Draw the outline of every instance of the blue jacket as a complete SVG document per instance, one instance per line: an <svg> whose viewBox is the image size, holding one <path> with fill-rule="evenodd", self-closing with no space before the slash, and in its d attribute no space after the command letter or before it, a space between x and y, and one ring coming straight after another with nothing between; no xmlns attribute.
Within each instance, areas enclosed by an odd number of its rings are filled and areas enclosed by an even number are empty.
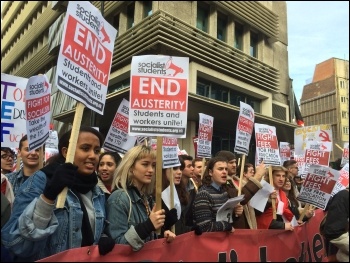
<svg viewBox="0 0 350 263"><path fill-rule="evenodd" d="M141 239L135 230L135 226L140 223L145 222L148 218L147 212L140 195L139 191L134 187L128 188L129 200L127 193L122 189L118 189L112 192L110 196L107 201L107 219L109 223L106 228L108 235L114 239L117 244L127 244L131 245L134 251L136 251L142 248L145 242L149 241L156 238L155 234L151 235L144 240ZM153 199L149 198L150 209L152 210L153 204L154 204ZM130 218L128 220L130 209L131 209ZM130 207L130 200L131 202L131 208Z"/></svg>
<svg viewBox="0 0 350 263"><path fill-rule="evenodd" d="M13 173L6 174L6 176L11 184L13 191L14 195L16 196L18 191L19 191L20 186L25 182L28 177L24 176L23 172L23 168L22 167L19 171L11 172Z"/></svg>
<svg viewBox="0 0 350 263"><path fill-rule="evenodd" d="M35 213L37 204L49 206L40 196L42 194L46 184L46 177L45 173L39 170L29 177L26 181L20 188L16 196L11 217L1 230L1 240L3 245L8 248L15 256L14 260L27 261L35 261L72 248L81 247L82 235L81 231L83 214L78 197L72 191L68 190L64 208L56 209L53 205L51 215L44 215ZM95 215L94 244L98 242L104 227L105 217L105 199L104 194L100 188L96 185L92 191L92 200L95 211Z"/></svg>

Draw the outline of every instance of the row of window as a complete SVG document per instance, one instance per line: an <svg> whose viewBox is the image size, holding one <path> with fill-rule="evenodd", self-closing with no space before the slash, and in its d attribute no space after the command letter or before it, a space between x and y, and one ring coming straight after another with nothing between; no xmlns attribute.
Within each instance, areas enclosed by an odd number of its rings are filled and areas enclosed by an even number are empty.
<svg viewBox="0 0 350 263"><path fill-rule="evenodd" d="M248 104L253 108L255 112L260 113L261 111L260 107L261 105L261 100L248 95L226 87L216 83L207 80L202 78L197 78L197 87L196 94L213 99L230 104L235 106L240 107L240 101L244 102Z"/></svg>
<svg viewBox="0 0 350 263"><path fill-rule="evenodd" d="M198 2L197 9L197 14L196 27L201 30L207 33L209 32L209 22L210 6L207 4ZM220 12L217 12L217 39L222 41L227 42L228 16ZM243 51L243 46L244 26L241 24L235 21L234 26L234 42L233 47L242 51ZM258 34L250 30L250 56L257 58L258 56L258 40L259 42ZM126 12L127 20L127 29L128 29L134 26L135 8L135 1L127 6ZM143 13L143 18L152 15L152 1L142 1ZM111 22L116 29L120 28L119 27L119 14L114 16Z"/></svg>
<svg viewBox="0 0 350 263"><path fill-rule="evenodd" d="M210 6L207 4L198 2L197 9L197 14L196 27L204 32L209 33L209 26ZM218 11L217 14L217 39L222 41L227 42L228 16ZM243 25L235 21L234 26L234 47L242 51L243 51L243 44L244 29ZM250 34L250 56L257 58L258 54L258 34L251 31Z"/></svg>

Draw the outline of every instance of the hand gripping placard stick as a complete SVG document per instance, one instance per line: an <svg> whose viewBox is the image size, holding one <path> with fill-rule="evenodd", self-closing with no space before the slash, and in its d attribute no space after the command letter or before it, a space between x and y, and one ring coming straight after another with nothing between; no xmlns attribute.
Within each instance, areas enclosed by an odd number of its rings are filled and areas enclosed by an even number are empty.
<svg viewBox="0 0 350 263"><path fill-rule="evenodd" d="M272 207L273 215L273 219L276 219L277 218L276 213L276 200L274 199L270 200L272 201ZM273 183L272 168L271 164L270 166L269 164L269 177L270 185L274 186Z"/></svg>
<svg viewBox="0 0 350 263"><path fill-rule="evenodd" d="M66 163L72 163L73 165L75 153L81 123L84 110L85 107L83 103L77 101L77 105L72 127L67 154L66 159ZM63 208L64 206L68 190L66 186L59 195L58 195L56 204L56 208Z"/></svg>
<svg viewBox="0 0 350 263"><path fill-rule="evenodd" d="M244 155L243 153L242 158L240 173L239 183L238 190L238 196L241 195L242 187L243 180L243 176L245 161L245 153Z"/></svg>

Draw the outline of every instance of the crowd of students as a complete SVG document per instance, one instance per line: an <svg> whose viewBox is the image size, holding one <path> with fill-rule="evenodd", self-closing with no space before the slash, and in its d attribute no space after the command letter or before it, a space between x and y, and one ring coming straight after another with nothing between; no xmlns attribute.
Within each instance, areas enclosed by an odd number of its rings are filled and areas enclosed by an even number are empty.
<svg viewBox="0 0 350 263"><path fill-rule="evenodd" d="M155 195L156 164L156 152L152 147L140 144L127 151L122 159L118 153L101 152L104 139L101 133L90 127L81 127L79 133L73 164L65 162L69 145L70 131L61 136L58 147L59 153L48 160L46 165L39 170L39 151L29 151L26 135L20 140L18 157L22 159L23 167L19 170L12 173L14 154L10 148L1 148L1 193L1 235L2 261L35 261L69 249L97 244L101 255L111 252L115 244L129 244L135 252L143 248L145 242L163 237L169 244L179 235L192 231L199 235L205 232L227 231L233 233L235 229L284 229L292 232L294 228L291 222L294 216L300 225L306 222L314 215L314 208L307 206L304 217L300 220L300 214L303 208L297 198L302 183L298 176L297 163L293 160L286 161L282 166L272 166L271 184L275 189L268 199L264 211L259 211L250 206L250 200L262 187L262 179L269 182L269 174L263 162L256 167L249 163L245 163L243 169L237 165L236 155L229 151L220 151L204 163L201 158L194 158L189 155L179 155L179 166L162 170L162 190L166 189L172 180L180 202L181 213L162 202L161 208L157 210ZM233 208L229 218L217 221L217 211L229 199L237 196L243 193L244 199ZM63 208L56 208L56 200L64 188L68 188ZM342 243L348 230L344 227L340 229L333 239L341 238ZM239 173L243 171L241 179Z"/></svg>

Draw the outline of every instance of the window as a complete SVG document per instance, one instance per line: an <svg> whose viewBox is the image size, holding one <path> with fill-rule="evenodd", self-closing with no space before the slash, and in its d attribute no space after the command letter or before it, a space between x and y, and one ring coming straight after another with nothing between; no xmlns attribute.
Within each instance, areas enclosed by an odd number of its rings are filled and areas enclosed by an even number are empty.
<svg viewBox="0 0 350 263"><path fill-rule="evenodd" d="M250 34L250 56L257 58L258 52L258 35L255 33L251 31Z"/></svg>
<svg viewBox="0 0 350 263"><path fill-rule="evenodd" d="M243 26L241 24L235 23L234 41L234 47L240 50L243 50Z"/></svg>
<svg viewBox="0 0 350 263"><path fill-rule="evenodd" d="M346 111L342 111L342 118L343 118L347 119L348 117L348 112Z"/></svg>
<svg viewBox="0 0 350 263"><path fill-rule="evenodd" d="M227 103L229 103L228 99L229 89L222 86L215 83L211 83L211 98L213 99Z"/></svg>
<svg viewBox="0 0 350 263"><path fill-rule="evenodd" d="M224 41L226 41L227 33L226 35L227 29L227 16L223 14L218 12L217 23L217 39Z"/></svg>
<svg viewBox="0 0 350 263"><path fill-rule="evenodd" d="M143 14L143 18L147 17L151 15L152 15L152 1L142 1L144 10Z"/></svg>
<svg viewBox="0 0 350 263"><path fill-rule="evenodd" d="M134 26L134 15L135 7L135 3L134 3L127 5L127 29L128 29Z"/></svg>
<svg viewBox="0 0 350 263"><path fill-rule="evenodd" d="M261 111L261 100L248 95L218 84L214 83L202 78L197 78L197 87L196 94L214 99L220 101L236 106L240 107L240 101L249 104L253 108L255 112L260 113Z"/></svg>
<svg viewBox="0 0 350 263"><path fill-rule="evenodd" d="M343 129L343 134L349 134L349 127L348 126L344 126Z"/></svg>
<svg viewBox="0 0 350 263"><path fill-rule="evenodd" d="M344 81L342 80L340 80L340 88L345 88Z"/></svg>
<svg viewBox="0 0 350 263"><path fill-rule="evenodd" d="M209 85L202 83L197 81L197 89L196 93L199 95L206 97L209 97Z"/></svg>
<svg viewBox="0 0 350 263"><path fill-rule="evenodd" d="M209 14L210 6L197 2L197 20L196 27L201 30L207 33L208 33L208 26Z"/></svg>
<svg viewBox="0 0 350 263"><path fill-rule="evenodd" d="M115 29L117 29L117 35L115 36L118 36L119 32L119 17L120 17L118 13L117 16L116 14L113 18L113 20L112 24Z"/></svg>
<svg viewBox="0 0 350 263"><path fill-rule="evenodd" d="M246 102L246 103L250 105L254 110L254 112L258 112L259 113L261 112L260 105L261 105L260 101L256 101L258 100L252 97L248 96L247 95Z"/></svg>
<svg viewBox="0 0 350 263"><path fill-rule="evenodd" d="M130 87L130 78L127 78L123 80L114 84L113 85L108 87L108 92L106 93L112 93L124 88Z"/></svg>
<svg viewBox="0 0 350 263"><path fill-rule="evenodd" d="M341 102L343 103L347 103L348 102L348 98L344 96L341 96Z"/></svg>

